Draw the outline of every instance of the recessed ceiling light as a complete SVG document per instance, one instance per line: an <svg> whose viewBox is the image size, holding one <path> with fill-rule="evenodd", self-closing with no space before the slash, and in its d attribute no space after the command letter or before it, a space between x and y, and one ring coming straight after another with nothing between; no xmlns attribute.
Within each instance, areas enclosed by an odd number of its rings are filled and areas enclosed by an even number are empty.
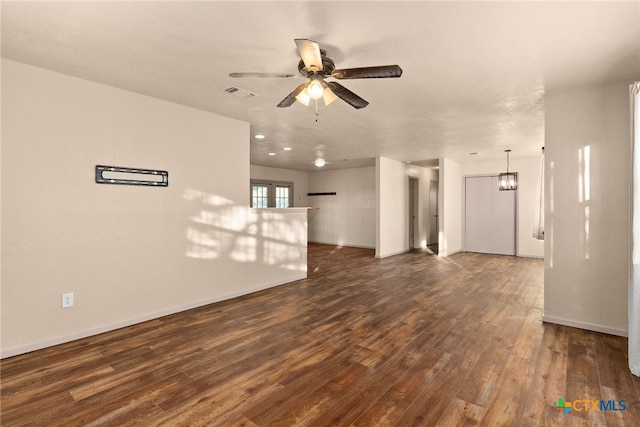
<svg viewBox="0 0 640 427"><path fill-rule="evenodd" d="M283 150L286 151L290 151L293 149L290 147L284 147Z"/></svg>
<svg viewBox="0 0 640 427"><path fill-rule="evenodd" d="M261 134L256 134L254 137L257 139L264 139L265 137L265 135Z"/></svg>
<svg viewBox="0 0 640 427"><path fill-rule="evenodd" d="M324 159L319 158L314 161L314 165L317 167L323 167L326 163Z"/></svg>
<svg viewBox="0 0 640 427"><path fill-rule="evenodd" d="M277 154L274 152L269 152L268 155L270 156L274 156Z"/></svg>

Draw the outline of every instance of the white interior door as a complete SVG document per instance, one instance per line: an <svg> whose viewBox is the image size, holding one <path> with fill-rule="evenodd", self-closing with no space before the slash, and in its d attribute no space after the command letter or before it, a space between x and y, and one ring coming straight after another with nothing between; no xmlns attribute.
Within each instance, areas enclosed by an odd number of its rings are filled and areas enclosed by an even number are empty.
<svg viewBox="0 0 640 427"><path fill-rule="evenodd" d="M465 177L465 251L509 255L516 255L516 191L498 191L498 176L483 176L481 177Z"/></svg>

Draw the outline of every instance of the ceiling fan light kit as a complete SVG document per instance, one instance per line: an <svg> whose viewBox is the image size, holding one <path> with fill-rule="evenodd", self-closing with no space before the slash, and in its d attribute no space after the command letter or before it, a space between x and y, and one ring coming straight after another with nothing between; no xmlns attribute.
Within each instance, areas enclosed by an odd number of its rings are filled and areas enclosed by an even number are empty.
<svg viewBox="0 0 640 427"><path fill-rule="evenodd" d="M315 100L319 99L323 97L323 93L325 89L322 83L323 83L321 79L318 75L313 75L310 79L309 83L307 84L306 91L310 98Z"/></svg>
<svg viewBox="0 0 640 427"><path fill-rule="evenodd" d="M282 108L291 106L297 100L307 107L312 99L317 100L321 98L327 106L338 98L343 100L356 109L367 107L368 102L335 81L325 82L327 78L342 79L388 78L396 78L402 76L402 69L397 65L391 65L341 69L336 70L334 62L331 58L327 57L325 51L320 49L316 42L306 39L294 39L301 58L298 65L300 75L309 79L306 83L301 84L276 106ZM292 74L274 73L260 73L256 72L240 73L229 73L229 77L261 77L290 78Z"/></svg>
<svg viewBox="0 0 640 427"><path fill-rule="evenodd" d="M301 103L306 106L309 106L310 100L311 102L311 97L308 93L305 86L304 88L295 95L295 99L299 101ZM286 105L282 105L282 101L278 106L279 107L286 107L292 105L290 104Z"/></svg>
<svg viewBox="0 0 640 427"><path fill-rule="evenodd" d="M322 96L326 107L327 106L329 105L333 102L338 98L335 93L331 90L329 89L328 85L324 82L322 82L324 90L323 94Z"/></svg>

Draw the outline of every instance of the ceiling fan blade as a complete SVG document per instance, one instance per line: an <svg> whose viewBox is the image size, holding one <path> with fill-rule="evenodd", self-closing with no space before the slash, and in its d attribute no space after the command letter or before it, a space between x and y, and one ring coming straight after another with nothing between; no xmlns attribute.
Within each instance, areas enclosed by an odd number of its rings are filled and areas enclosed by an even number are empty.
<svg viewBox="0 0 640 427"><path fill-rule="evenodd" d="M282 108L291 106L292 104L296 102L296 96L303 91L308 83L306 82L297 87L297 88L284 98L277 106L278 107Z"/></svg>
<svg viewBox="0 0 640 427"><path fill-rule="evenodd" d="M403 71L398 65L388 65L382 66L365 67L344 69L334 70L332 73L332 77L339 79L351 79L374 78L396 78L401 76Z"/></svg>
<svg viewBox="0 0 640 427"><path fill-rule="evenodd" d="M300 76L295 74L277 73L273 73L251 72L235 72L229 74L229 77L238 78L248 77L271 78L295 78Z"/></svg>
<svg viewBox="0 0 640 427"><path fill-rule="evenodd" d="M295 39L296 44L300 55L305 65L306 71L323 71L322 59L319 46L316 42L306 39Z"/></svg>
<svg viewBox="0 0 640 427"><path fill-rule="evenodd" d="M327 84L334 94L355 108L360 109L366 107L369 103L365 100L349 90L343 86L336 82L328 82Z"/></svg>

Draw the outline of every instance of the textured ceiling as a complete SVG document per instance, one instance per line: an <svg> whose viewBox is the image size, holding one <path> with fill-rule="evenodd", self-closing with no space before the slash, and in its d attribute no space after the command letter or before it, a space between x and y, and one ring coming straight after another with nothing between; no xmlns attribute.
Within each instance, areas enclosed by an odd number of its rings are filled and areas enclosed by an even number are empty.
<svg viewBox="0 0 640 427"><path fill-rule="evenodd" d="M314 158L325 157L330 167L369 164L376 155L414 163L446 156L459 161L471 160L469 153L480 152L473 160L504 158L504 149L512 149L512 157L536 155L544 144L544 94L606 82L640 79L640 2L282 2L140 1L24 2L2 1L2 56L10 59L250 122L252 134L261 133L267 136L260 142L248 136L253 164L310 171ZM342 84L371 103L360 111L339 100L327 107L320 101L317 109L296 103L288 108L276 108L277 104L304 79L229 78L230 72L271 72L296 73L299 58L293 39L308 38L317 41L339 68L399 64L405 72L400 79L342 80ZM259 94L246 100L220 90L230 84Z"/></svg>

